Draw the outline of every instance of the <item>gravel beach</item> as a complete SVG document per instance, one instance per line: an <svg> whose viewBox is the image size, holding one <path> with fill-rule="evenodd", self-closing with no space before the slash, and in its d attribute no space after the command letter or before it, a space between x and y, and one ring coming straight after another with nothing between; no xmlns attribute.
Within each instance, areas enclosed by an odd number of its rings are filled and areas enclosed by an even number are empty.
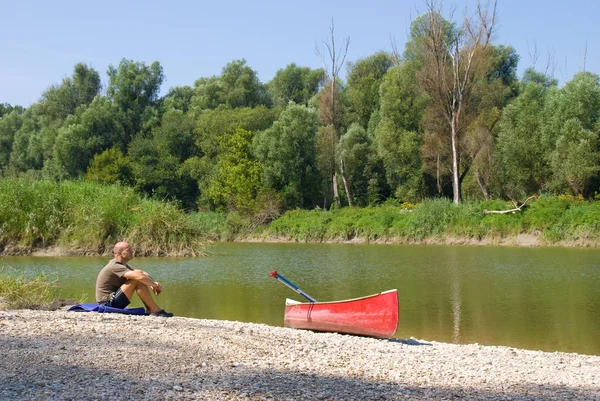
<svg viewBox="0 0 600 401"><path fill-rule="evenodd" d="M600 400L600 357L567 353L553 353L477 345L455 345L415 339L383 340L330 333L317 333L256 324L176 317L166 318L58 311L0 310L0 400L100 400L114 398L141 400L179 399L226 400L477 400Z"/></svg>

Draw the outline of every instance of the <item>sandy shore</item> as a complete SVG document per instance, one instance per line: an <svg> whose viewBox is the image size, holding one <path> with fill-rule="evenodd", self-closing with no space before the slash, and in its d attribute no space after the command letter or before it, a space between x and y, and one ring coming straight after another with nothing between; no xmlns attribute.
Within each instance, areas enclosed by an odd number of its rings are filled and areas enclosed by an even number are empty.
<svg viewBox="0 0 600 401"><path fill-rule="evenodd" d="M413 339L391 341L327 333L316 333L256 324L185 318L165 318L57 311L0 310L0 400L99 400L115 397L140 400L179 399L226 400L437 400L463 399L524 400L600 400L600 356L589 356L570 353L548 353L503 347L447 344Z"/></svg>

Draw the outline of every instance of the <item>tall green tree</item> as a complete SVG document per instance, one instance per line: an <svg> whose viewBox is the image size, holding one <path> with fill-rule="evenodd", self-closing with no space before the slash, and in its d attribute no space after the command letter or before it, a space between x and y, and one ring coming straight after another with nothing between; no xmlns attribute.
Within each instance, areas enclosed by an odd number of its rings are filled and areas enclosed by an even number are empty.
<svg viewBox="0 0 600 401"><path fill-rule="evenodd" d="M403 201L414 201L422 198L424 194L424 181L420 149L423 142L423 132L420 127L420 122L428 100L420 94L415 74L415 67L413 63L407 61L400 66L390 68L384 77L381 87L381 97L380 120L375 132L378 156L382 159L388 184L394 196Z"/></svg>
<svg viewBox="0 0 600 401"><path fill-rule="evenodd" d="M278 110L268 108L262 105L254 108L240 108L234 109L222 108L202 111L195 120L194 135L194 141L197 150L196 154L184 162L186 170L197 182L200 193L199 198L200 207L209 208L214 206L207 196L209 183L214 177L215 169L220 155L223 151L222 145L227 142L223 137L232 136L238 127L251 132L259 132L271 127L278 115Z"/></svg>
<svg viewBox="0 0 600 401"><path fill-rule="evenodd" d="M23 117L16 111L12 111L12 112L0 118L0 173L7 169L13 147L15 133L20 129L23 123Z"/></svg>
<svg viewBox="0 0 600 401"><path fill-rule="evenodd" d="M281 107L285 107L291 102L302 105L308 105L309 100L316 95L323 84L325 80L325 71L321 69L312 70L307 67L300 67L293 63L283 69L279 69L272 80L266 86L275 106Z"/></svg>
<svg viewBox="0 0 600 401"><path fill-rule="evenodd" d="M496 151L500 169L503 189L506 195L512 199L523 199L537 192L547 184L550 173L547 163L549 155L544 149L542 141L542 115L547 99L548 91L557 84L531 69L527 69L521 83L520 94L509 104L503 110L497 141Z"/></svg>
<svg viewBox="0 0 600 401"><path fill-rule="evenodd" d="M208 78L201 78L196 81L194 87L194 95L192 99L192 104L195 109L199 110L214 109L220 106L230 108L253 107L260 105L270 105L270 99L256 72L251 67L247 66L245 59L231 61L224 67L220 76L215 76Z"/></svg>
<svg viewBox="0 0 600 401"><path fill-rule="evenodd" d="M22 123L19 128L14 134L9 163L9 170L13 173L17 174L29 171L41 170L44 165L44 161L52 156L54 144L58 129L64 121L56 119L46 113L43 103L35 103L28 108L22 115Z"/></svg>
<svg viewBox="0 0 600 401"><path fill-rule="evenodd" d="M552 183L555 190L560 190L560 183L569 188L573 192L577 194L589 194L589 186L593 180L600 181L600 177L597 177L597 137L600 130L600 83L598 75L587 72L579 72L563 88L552 90L549 94L542 115L542 146L553 173ZM570 167L573 173L566 173ZM576 170L579 163L579 171Z"/></svg>
<svg viewBox="0 0 600 401"><path fill-rule="evenodd" d="M108 69L109 83L106 91L107 95L125 116L128 123L126 130L128 137L128 143L137 133L147 133L159 123L158 104L160 88L165 78L162 66L156 61L149 66L144 63L131 61L123 58L117 67L110 65Z"/></svg>
<svg viewBox="0 0 600 401"><path fill-rule="evenodd" d="M219 158L213 180L209 184L207 197L216 205L228 211L236 211L249 215L256 213L258 206L257 199L262 187L262 165L252 157L251 149L254 133L237 127L233 135L221 137L224 142L221 147L223 150Z"/></svg>
<svg viewBox="0 0 600 401"><path fill-rule="evenodd" d="M357 123L354 123L349 129L340 139L338 144L337 155L345 160L345 167L349 180L352 184L351 190L353 194L356 205L361 206L374 205L380 202L389 195L389 188L386 184L384 168L381 160L378 156L376 146L373 139L368 135L366 130Z"/></svg>
<svg viewBox="0 0 600 401"><path fill-rule="evenodd" d="M40 102L43 106L45 114L56 120L64 120L69 116L75 114L76 109L81 106L89 106L95 97L99 95L102 87L100 77L97 71L90 67L82 63L75 64L73 75L64 79L60 85L53 85L43 94Z"/></svg>
<svg viewBox="0 0 600 401"><path fill-rule="evenodd" d="M461 146L464 150L461 162L462 175L472 172L480 192L484 199L491 199L491 187L497 183L498 179L495 156L495 145L503 109L518 94L518 81L516 71L519 58L514 49L510 47L489 45L487 49L491 63L488 75L474 82L472 101L473 116L461 141Z"/></svg>
<svg viewBox="0 0 600 401"><path fill-rule="evenodd" d="M106 98L97 97L88 108L78 110L77 114L68 119L64 125L59 129L54 148L54 157L57 164L71 177L78 177L86 172L93 157L114 146L125 152L128 142L123 113Z"/></svg>
<svg viewBox="0 0 600 401"><path fill-rule="evenodd" d="M314 207L317 203L320 179L315 162L316 155L315 138L318 127L318 120L317 113L312 109L299 105L290 104L273 124L270 128L256 134L253 144L254 152L258 160L263 166L263 174L265 185L281 193L285 207L289 208L302 207Z"/></svg>
<svg viewBox="0 0 600 401"><path fill-rule="evenodd" d="M394 59L392 55L382 51L370 56L355 62L349 62L347 68L348 72L347 79L347 84L344 91L344 100L347 105L346 116L350 123L359 123L362 127L366 128L373 112L379 108L380 102L379 89L385 74L394 64Z"/></svg>
<svg viewBox="0 0 600 401"><path fill-rule="evenodd" d="M574 195L585 195L594 177L596 177L600 169L600 154L598 151L598 134L583 128L583 124L576 117L566 121L560 131L560 135L557 141L555 150L552 152L550 161L553 173L553 187L557 190L562 192L566 189L570 190Z"/></svg>
<svg viewBox="0 0 600 401"><path fill-rule="evenodd" d="M22 114L24 112L24 108L21 106L16 105L14 106L7 103L0 103L0 119L4 116L8 115L14 111L18 114Z"/></svg>
<svg viewBox="0 0 600 401"><path fill-rule="evenodd" d="M185 161L190 158L198 156L199 152L195 140L195 123L193 115L176 109L169 109L163 114L160 125L154 128L148 137L137 136L131 143L128 149L134 184L137 189L146 194L164 199L179 201L184 208L195 208L199 192L197 182L185 166Z"/></svg>

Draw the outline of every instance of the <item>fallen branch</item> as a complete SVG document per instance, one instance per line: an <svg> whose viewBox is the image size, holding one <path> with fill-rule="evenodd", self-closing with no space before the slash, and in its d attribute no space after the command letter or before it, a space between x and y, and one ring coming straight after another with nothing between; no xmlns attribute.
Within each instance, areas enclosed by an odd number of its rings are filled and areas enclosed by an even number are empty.
<svg viewBox="0 0 600 401"><path fill-rule="evenodd" d="M485 214L506 214L510 213L514 214L514 213L522 211L522 208L526 205L528 201L537 197L537 196L534 195L527 198L519 207L517 202L513 201L514 205L515 203L515 208L507 210L490 210L484 209L483 212Z"/></svg>

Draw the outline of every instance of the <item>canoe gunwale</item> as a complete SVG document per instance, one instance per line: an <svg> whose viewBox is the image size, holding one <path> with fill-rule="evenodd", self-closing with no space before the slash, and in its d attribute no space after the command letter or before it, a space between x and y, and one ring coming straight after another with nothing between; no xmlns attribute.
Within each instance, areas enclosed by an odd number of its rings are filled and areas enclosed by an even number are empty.
<svg viewBox="0 0 600 401"><path fill-rule="evenodd" d="M397 288L389 290L374 294L356 298L341 300L335 301L303 302L297 301L286 297L286 306L298 305L302 305L331 304L339 304L358 301L379 296L392 292L397 292ZM292 301L289 303L288 305L288 301Z"/></svg>

